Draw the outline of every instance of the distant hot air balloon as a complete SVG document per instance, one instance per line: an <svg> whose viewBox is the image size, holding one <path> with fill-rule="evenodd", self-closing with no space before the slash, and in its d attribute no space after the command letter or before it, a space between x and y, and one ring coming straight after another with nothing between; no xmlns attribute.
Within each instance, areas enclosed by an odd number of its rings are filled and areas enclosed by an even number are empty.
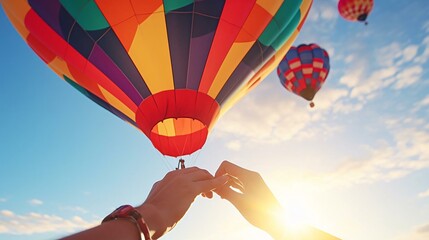
<svg viewBox="0 0 429 240"><path fill-rule="evenodd" d="M356 21L365 22L365 26L366 25L368 24L366 20L373 7L374 3L373 0L339 0L338 5L338 9L341 16L345 19L351 21Z"/></svg>
<svg viewBox="0 0 429 240"><path fill-rule="evenodd" d="M141 130L162 154L175 157L190 154L201 148L205 143L208 133L220 116L275 68L298 34L312 4L312 0L251 0L241 1L209 0L30 0L2 0L2 5L11 22L28 44L57 74L90 99Z"/></svg>
<svg viewBox="0 0 429 240"><path fill-rule="evenodd" d="M314 104L312 101L315 95L322 86L328 76L330 68L328 53L317 45L313 44L307 45L304 44L297 47L292 46L285 56L281 61L277 69L277 73L283 86L288 90L302 97L310 102L310 106L314 108Z"/></svg>

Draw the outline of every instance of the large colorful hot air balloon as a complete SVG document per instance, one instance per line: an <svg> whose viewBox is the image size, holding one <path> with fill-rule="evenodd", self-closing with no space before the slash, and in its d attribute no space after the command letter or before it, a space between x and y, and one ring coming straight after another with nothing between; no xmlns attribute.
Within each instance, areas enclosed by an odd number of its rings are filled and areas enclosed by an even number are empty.
<svg viewBox="0 0 429 240"><path fill-rule="evenodd" d="M368 24L366 20L373 7L374 3L373 0L339 0L338 5L338 9L341 16L345 19L351 21L356 21L365 22L365 24Z"/></svg>
<svg viewBox="0 0 429 240"><path fill-rule="evenodd" d="M220 116L275 68L298 34L310 8L312 0L174 0L2 0L2 5L11 22L32 49L62 78L90 99L141 130L162 154L175 157L190 154L202 147L210 130Z"/></svg>
<svg viewBox="0 0 429 240"><path fill-rule="evenodd" d="M280 63L277 69L277 73L281 83L286 89L302 97L310 102L310 106L314 108L314 104L312 101L315 95L325 82L330 70L329 57L328 53L317 45L313 44L307 45L304 44L297 47L292 46Z"/></svg>

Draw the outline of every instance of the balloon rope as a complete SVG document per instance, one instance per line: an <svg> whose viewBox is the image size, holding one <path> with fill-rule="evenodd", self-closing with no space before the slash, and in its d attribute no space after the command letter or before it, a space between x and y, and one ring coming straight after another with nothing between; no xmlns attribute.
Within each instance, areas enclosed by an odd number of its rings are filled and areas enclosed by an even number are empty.
<svg viewBox="0 0 429 240"><path fill-rule="evenodd" d="M165 130L165 131L167 134L168 136L168 130L164 122L162 120L162 124ZM179 152L180 152L178 147L176 143L173 141L175 147L178 153ZM171 139L167 138L167 141L170 142L170 140Z"/></svg>
<svg viewBox="0 0 429 240"><path fill-rule="evenodd" d="M161 154L162 156L162 158L160 158L161 162L163 162L164 167L166 168L167 172L169 172L174 169L173 168L168 162L168 158L167 160L166 156Z"/></svg>
<svg viewBox="0 0 429 240"><path fill-rule="evenodd" d="M200 149L197 154L196 153L191 161L192 165L195 166L196 166L196 163L198 158L200 154L203 150L204 149Z"/></svg>
<svg viewBox="0 0 429 240"><path fill-rule="evenodd" d="M169 162L169 161L164 154L160 154L162 155L164 159L163 158L163 162L167 164L168 172L174 169L174 168ZM160 112L160 109L157 103L155 98L153 98L153 100L158 111ZM166 133L167 131L167 129L163 121L161 121L164 126L165 130ZM167 112L166 110L165 113L163 120L164 119L165 119ZM168 137L167 140L168 141L169 141ZM168 108L168 105L167 106Z"/></svg>
<svg viewBox="0 0 429 240"><path fill-rule="evenodd" d="M185 142L183 146L182 153L181 151L181 155L182 157L185 150L186 146L189 136L193 133L192 129L192 125L193 125L191 122L191 134L187 134L186 137Z"/></svg>

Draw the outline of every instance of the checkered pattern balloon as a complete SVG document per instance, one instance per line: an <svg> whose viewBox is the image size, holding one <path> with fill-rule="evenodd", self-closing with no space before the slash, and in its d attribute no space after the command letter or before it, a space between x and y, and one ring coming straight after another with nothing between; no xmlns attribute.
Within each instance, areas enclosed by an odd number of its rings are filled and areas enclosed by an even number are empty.
<svg viewBox="0 0 429 240"><path fill-rule="evenodd" d="M355 21L366 22L366 20L373 7L374 3L373 0L340 0L338 4L338 9L341 16L347 20L351 21Z"/></svg>
<svg viewBox="0 0 429 240"><path fill-rule="evenodd" d="M330 70L329 57L328 53L317 45L313 44L307 45L304 44L297 47L292 47L281 61L277 69L277 73L281 83L286 89L300 96L309 101L312 101L315 95L325 82Z"/></svg>

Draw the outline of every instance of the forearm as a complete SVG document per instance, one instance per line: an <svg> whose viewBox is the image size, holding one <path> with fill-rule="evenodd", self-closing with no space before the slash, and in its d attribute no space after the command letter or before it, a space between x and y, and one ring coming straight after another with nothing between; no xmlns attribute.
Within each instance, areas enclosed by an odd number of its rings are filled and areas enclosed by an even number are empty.
<svg viewBox="0 0 429 240"><path fill-rule="evenodd" d="M97 239L104 240L140 240L141 238L139 230L136 224L132 220L124 219L117 219L117 220L106 222L93 228L84 231L61 239L64 240L99 240Z"/></svg>

